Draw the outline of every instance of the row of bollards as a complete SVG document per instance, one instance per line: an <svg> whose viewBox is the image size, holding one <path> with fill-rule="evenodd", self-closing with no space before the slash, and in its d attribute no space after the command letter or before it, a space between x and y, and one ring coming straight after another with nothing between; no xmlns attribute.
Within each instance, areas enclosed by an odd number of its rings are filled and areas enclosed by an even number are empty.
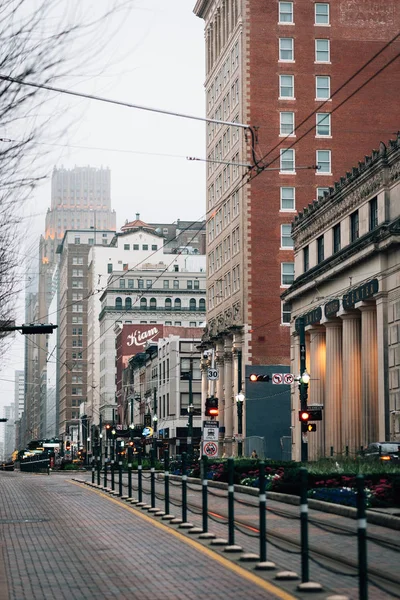
<svg viewBox="0 0 400 600"><path fill-rule="evenodd" d="M234 458L227 458L228 474L228 540L216 539L215 535L208 532L208 460L206 456L202 456L200 467L202 510L202 528L195 528L187 519L188 510L187 491L188 480L186 452L182 454L181 505L181 519L170 515L170 484L169 455L166 449L164 453L164 513L155 507L156 500L155 485L155 456L153 448L150 452L150 507L143 502L142 455L138 452L138 499L133 502L142 508L148 507L150 511L175 524L199 534L202 539L212 539L212 544L225 546L224 552L241 552L242 548L235 544L234 485ZM310 581L308 519L308 469L300 468L300 536L301 582L298 587L301 591L318 591L322 589L322 585ZM363 475L358 475L356 479L357 491L357 524L359 600L368 600L367 546L366 523L366 498ZM258 560L256 568L267 570L275 568L275 564L267 560L267 513L265 463L260 460L259 467L259 554L243 554L239 560ZM128 449L128 500L132 500L132 453ZM298 579L297 573L286 571L277 574L276 579ZM114 461L112 456L110 463L111 477L111 491L115 489L114 472ZM122 497L122 462L119 460L119 488L118 495ZM107 460L104 466L104 481L107 486ZM92 464L92 484L95 480L95 460ZM98 485L100 485L100 470L98 469Z"/></svg>

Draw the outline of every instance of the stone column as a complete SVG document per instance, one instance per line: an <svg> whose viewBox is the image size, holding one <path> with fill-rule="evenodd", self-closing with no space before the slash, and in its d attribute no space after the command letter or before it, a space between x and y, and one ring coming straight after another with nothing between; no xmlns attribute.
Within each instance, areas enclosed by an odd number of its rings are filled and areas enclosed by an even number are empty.
<svg viewBox="0 0 400 600"><path fill-rule="evenodd" d="M394 428L391 432L389 414L391 408L397 408L389 406L389 380L388 376L389 370L388 347L388 304L386 292L382 291L376 298L377 336L377 351L378 371L377 375L378 407L378 429L377 440L382 441L386 439L393 439L388 436L394 432ZM385 281L380 281L380 286L384 285Z"/></svg>
<svg viewBox="0 0 400 600"><path fill-rule="evenodd" d="M216 346L215 359L215 365L219 372L219 378L216 383L215 395L219 400L219 417L218 415L220 433L219 431L219 456L221 457L223 453L223 449L225 434L225 419L224 382L224 362L223 343L218 342Z"/></svg>
<svg viewBox="0 0 400 600"><path fill-rule="evenodd" d="M227 457L232 456L233 419L233 397L232 374L232 348L230 340L225 340L224 351L224 383L225 415L225 453Z"/></svg>
<svg viewBox="0 0 400 600"><path fill-rule="evenodd" d="M301 461L301 446L300 442L301 436L301 429L298 415L299 415L300 406L299 389L297 382L291 386L291 424L292 446L292 460L297 461ZM291 372L296 376L300 375L300 371L299 367L300 363L300 353L299 336L293 327L291 334L291 366L292 364Z"/></svg>
<svg viewBox="0 0 400 600"><path fill-rule="evenodd" d="M323 416L325 427L325 451L327 456L329 456L332 448L334 453L341 452L342 447L341 430L342 408L342 322L338 319L324 322L326 333L326 377L325 396Z"/></svg>
<svg viewBox="0 0 400 600"><path fill-rule="evenodd" d="M309 387L309 392L308 405L324 405L325 379L326 356L325 335L325 328L321 326L313 326L308 330L310 342L309 346L310 350L309 372L311 377ZM325 455L325 449L324 444L325 440L324 431L324 420L316 422L317 431L308 433L308 448L310 460L316 460Z"/></svg>
<svg viewBox="0 0 400 600"><path fill-rule="evenodd" d="M362 428L361 443L365 448L370 442L379 441L378 410L378 371L377 348L377 323L376 308L375 304L362 303L358 308L361 312L361 385L362 407Z"/></svg>
<svg viewBox="0 0 400 600"><path fill-rule="evenodd" d="M357 311L340 314L343 323L342 334L343 349L342 394L342 452L347 445L350 453L354 453L360 449L361 441L361 340L360 313Z"/></svg>

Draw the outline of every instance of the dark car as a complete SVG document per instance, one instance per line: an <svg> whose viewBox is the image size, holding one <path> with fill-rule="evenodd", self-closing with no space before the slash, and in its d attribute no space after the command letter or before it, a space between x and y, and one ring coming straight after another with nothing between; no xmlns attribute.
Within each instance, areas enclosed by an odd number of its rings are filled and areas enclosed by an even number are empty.
<svg viewBox="0 0 400 600"><path fill-rule="evenodd" d="M1 470L6 471L14 471L14 462L12 461L8 461L6 462L2 462L0 466Z"/></svg>
<svg viewBox="0 0 400 600"><path fill-rule="evenodd" d="M378 442L374 443L370 443L360 454L362 458L369 459L374 459L384 461L396 462L400 462L400 444L396 443L384 442Z"/></svg>

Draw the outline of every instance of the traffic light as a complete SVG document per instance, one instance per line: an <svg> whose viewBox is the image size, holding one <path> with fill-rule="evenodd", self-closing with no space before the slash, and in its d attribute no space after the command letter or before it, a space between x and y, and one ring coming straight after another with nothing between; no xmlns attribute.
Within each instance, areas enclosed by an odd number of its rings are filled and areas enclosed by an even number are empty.
<svg viewBox="0 0 400 600"><path fill-rule="evenodd" d="M311 432L315 432L317 429L317 427L315 423L308 423L307 426L307 431Z"/></svg>
<svg viewBox="0 0 400 600"><path fill-rule="evenodd" d="M22 334L50 334L54 332L52 331L58 327L57 325L47 324L26 324L21 327Z"/></svg>
<svg viewBox="0 0 400 600"><path fill-rule="evenodd" d="M106 424L105 428L106 430L106 438L107 440L111 439L111 424Z"/></svg>
<svg viewBox="0 0 400 600"><path fill-rule="evenodd" d="M66 440L65 444L65 448L68 452L71 448L71 442L70 440Z"/></svg>
<svg viewBox="0 0 400 600"><path fill-rule="evenodd" d="M270 375L266 375L254 373L251 373L249 377L250 382L269 382L270 380Z"/></svg>
<svg viewBox="0 0 400 600"><path fill-rule="evenodd" d="M310 416L310 412L307 410L300 410L299 413L299 420L304 423L308 423L311 417Z"/></svg>
<svg viewBox="0 0 400 600"><path fill-rule="evenodd" d="M219 413L218 404L218 398L217 398L213 396L211 397L206 398L205 410L205 414L206 416L217 417Z"/></svg>

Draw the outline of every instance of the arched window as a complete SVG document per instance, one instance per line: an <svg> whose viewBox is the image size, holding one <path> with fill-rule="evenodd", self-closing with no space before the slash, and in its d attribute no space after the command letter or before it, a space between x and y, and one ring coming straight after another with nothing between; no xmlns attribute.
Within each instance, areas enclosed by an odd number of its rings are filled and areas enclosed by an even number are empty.
<svg viewBox="0 0 400 600"><path fill-rule="evenodd" d="M178 298L176 298L174 302L174 310L181 310L181 300Z"/></svg>
<svg viewBox="0 0 400 600"><path fill-rule="evenodd" d="M150 309L156 309L157 305L157 303L155 298L151 298L150 301Z"/></svg>
<svg viewBox="0 0 400 600"><path fill-rule="evenodd" d="M190 298L189 306L189 310L191 311L195 311L196 309L196 300L192 298L191 300Z"/></svg>
<svg viewBox="0 0 400 600"><path fill-rule="evenodd" d="M115 308L118 309L122 309L123 305L122 304L122 299L121 297L117 297L115 300Z"/></svg>
<svg viewBox="0 0 400 600"><path fill-rule="evenodd" d="M141 298L140 303L140 309L142 310L146 310L147 308L147 299L145 298Z"/></svg>
<svg viewBox="0 0 400 600"><path fill-rule="evenodd" d="M199 301L199 310L201 311L205 311L206 309L205 299L201 298Z"/></svg>
<svg viewBox="0 0 400 600"><path fill-rule="evenodd" d="M170 298L166 298L165 301L165 309L167 310L171 310L172 308L172 302Z"/></svg>
<svg viewBox="0 0 400 600"><path fill-rule="evenodd" d="M127 309L131 309L132 307L132 299L128 297L128 298L125 299L125 308Z"/></svg>

